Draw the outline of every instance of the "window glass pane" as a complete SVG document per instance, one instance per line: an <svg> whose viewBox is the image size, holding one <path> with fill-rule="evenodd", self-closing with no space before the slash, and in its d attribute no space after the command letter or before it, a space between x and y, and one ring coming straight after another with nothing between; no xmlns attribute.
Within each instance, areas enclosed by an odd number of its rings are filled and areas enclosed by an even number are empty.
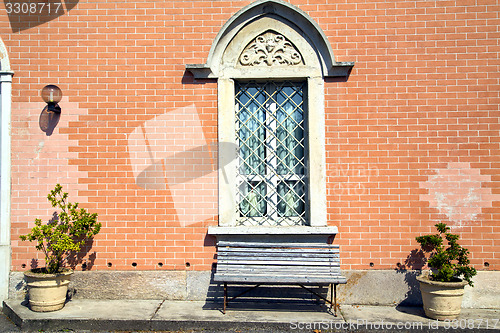
<svg viewBox="0 0 500 333"><path fill-rule="evenodd" d="M264 108L262 106L265 101L265 96L262 90L255 87L249 87L245 90L241 90L237 99L239 111L238 113L239 129L238 141L240 156L240 173L248 175L251 174L265 174L265 160L266 158L264 146L265 142L265 124L266 116Z"/></svg>
<svg viewBox="0 0 500 333"><path fill-rule="evenodd" d="M303 216L305 211L304 185L303 182L295 181L282 181L278 183L278 212L279 216Z"/></svg>
<svg viewBox="0 0 500 333"><path fill-rule="evenodd" d="M277 169L278 174L282 175L287 174L304 174L304 123L302 106L303 104L301 87L291 86L285 86L280 89L277 98L278 107L277 112L277 127L276 131L277 141L277 158L278 162Z"/></svg>
<svg viewBox="0 0 500 333"><path fill-rule="evenodd" d="M240 204L240 212L241 216L252 217L261 217L266 215L266 210L267 206L266 199L266 186L264 182L249 181L242 184L241 193L243 194L243 198Z"/></svg>

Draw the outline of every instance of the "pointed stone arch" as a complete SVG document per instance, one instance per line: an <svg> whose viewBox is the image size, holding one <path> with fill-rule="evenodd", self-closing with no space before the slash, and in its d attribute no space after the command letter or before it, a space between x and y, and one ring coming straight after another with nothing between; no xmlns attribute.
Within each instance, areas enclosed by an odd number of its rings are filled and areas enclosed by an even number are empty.
<svg viewBox="0 0 500 333"><path fill-rule="evenodd" d="M0 71L3 72L12 73L11 71L10 62L5 45L3 42L3 41L0 37Z"/></svg>
<svg viewBox="0 0 500 333"><path fill-rule="evenodd" d="M354 64L353 62L337 62L327 38L317 23L306 13L300 9L282 0L259 0L244 7L229 19L220 30L213 42L205 64L186 65L186 69L192 73L196 78L216 78L235 75L227 68L236 67L236 63L229 62L227 58L234 59L235 54L240 55L243 48L247 46L249 41L271 29L278 30L277 33L295 41L292 41L298 49L309 55L309 61L301 68L297 68L297 71L311 70L313 67L322 77L343 76L348 76Z"/></svg>

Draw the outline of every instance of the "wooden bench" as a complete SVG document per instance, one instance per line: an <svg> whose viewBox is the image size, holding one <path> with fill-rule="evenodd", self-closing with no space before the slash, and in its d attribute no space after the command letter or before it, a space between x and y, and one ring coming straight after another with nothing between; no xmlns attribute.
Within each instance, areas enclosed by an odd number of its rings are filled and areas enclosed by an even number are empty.
<svg viewBox="0 0 500 333"><path fill-rule="evenodd" d="M214 281L224 283L224 304L223 313L225 313L229 302L262 284L296 284L300 286L330 304L330 310L333 306L335 317L337 313L336 284L345 284L347 279L340 274L339 245L326 244L267 242L237 241L217 241L217 263ZM256 286L228 300L228 283L235 283L256 284ZM304 285L313 285L317 286L330 285L330 300L308 288Z"/></svg>

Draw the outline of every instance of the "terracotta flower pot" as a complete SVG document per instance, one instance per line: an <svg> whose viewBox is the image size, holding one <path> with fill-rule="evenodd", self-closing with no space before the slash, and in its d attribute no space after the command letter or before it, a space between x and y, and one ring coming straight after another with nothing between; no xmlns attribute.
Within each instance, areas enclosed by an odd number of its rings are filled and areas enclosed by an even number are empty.
<svg viewBox="0 0 500 333"><path fill-rule="evenodd" d="M422 296L423 305L425 313L428 317L439 320L449 320L457 318L460 315L463 293L464 295L464 288L467 283L466 281L452 282L442 282L430 280L427 275L422 275L417 277L417 279L420 283L420 289Z"/></svg>
<svg viewBox="0 0 500 333"><path fill-rule="evenodd" d="M63 308L66 300L67 292L71 276L74 272L68 269L56 274L49 274L40 272L40 270L33 270L25 272L24 273L27 282L28 290L29 304L32 311L41 312L47 312L59 310Z"/></svg>

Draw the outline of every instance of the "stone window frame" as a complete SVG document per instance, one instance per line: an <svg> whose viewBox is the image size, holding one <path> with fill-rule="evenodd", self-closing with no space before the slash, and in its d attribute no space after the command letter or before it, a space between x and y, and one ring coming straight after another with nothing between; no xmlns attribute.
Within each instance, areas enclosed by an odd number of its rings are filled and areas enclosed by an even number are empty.
<svg viewBox="0 0 500 333"><path fill-rule="evenodd" d="M353 66L354 62L336 62L330 44L320 27L307 13L284 1L278 0L259 0L241 9L221 28L212 45L206 64L188 64L185 69L192 73L195 79L217 79L218 86L219 200L219 227L234 227L237 221L236 180L236 173L238 165L238 151L236 142L235 99L235 80L306 80L308 115L308 124L306 129L308 140L308 194L309 226L297 228L327 227L325 136L324 80L328 77L343 77L346 81ZM302 62L290 64L268 63L252 66L240 61L242 55L257 37L270 31L283 36L302 57ZM247 230L256 230L258 227L248 227Z"/></svg>

